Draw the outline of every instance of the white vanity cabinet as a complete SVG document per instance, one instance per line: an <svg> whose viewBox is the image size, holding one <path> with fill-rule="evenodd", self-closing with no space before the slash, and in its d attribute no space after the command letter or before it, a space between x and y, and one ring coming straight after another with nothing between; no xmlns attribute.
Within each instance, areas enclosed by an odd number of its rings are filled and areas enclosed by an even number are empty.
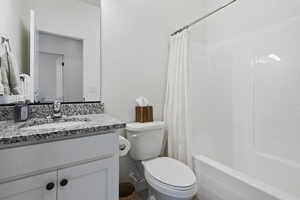
<svg viewBox="0 0 300 200"><path fill-rule="evenodd" d="M0 150L0 200L118 200L119 161L118 142L118 136L114 132L109 134L78 138L55 142L8 149Z"/></svg>

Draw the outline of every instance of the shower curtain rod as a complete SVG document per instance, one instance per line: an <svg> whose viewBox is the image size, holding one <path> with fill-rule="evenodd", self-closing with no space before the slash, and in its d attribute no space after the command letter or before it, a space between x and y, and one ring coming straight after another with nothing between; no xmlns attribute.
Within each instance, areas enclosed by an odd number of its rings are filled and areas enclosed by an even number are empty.
<svg viewBox="0 0 300 200"><path fill-rule="evenodd" d="M216 9L200 18L185 26L179 29L170 35L172 36L177 35L175 34L179 33L188 28L195 25L196 24L210 16L216 13L230 5L237 1L238 0L232 0L232 1Z"/></svg>

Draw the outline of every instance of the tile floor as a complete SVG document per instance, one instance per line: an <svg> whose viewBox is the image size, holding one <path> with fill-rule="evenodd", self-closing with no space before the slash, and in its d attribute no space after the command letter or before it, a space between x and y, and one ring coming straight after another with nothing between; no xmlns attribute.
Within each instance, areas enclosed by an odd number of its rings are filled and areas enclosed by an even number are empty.
<svg viewBox="0 0 300 200"><path fill-rule="evenodd" d="M137 200L147 200L147 196L148 192L146 189L145 191L139 192L138 192L136 196L137 196Z"/></svg>
<svg viewBox="0 0 300 200"><path fill-rule="evenodd" d="M147 200L148 191L146 190L141 192L140 192L136 194L136 199L134 200ZM193 197L195 198L192 200L198 200L197 197Z"/></svg>

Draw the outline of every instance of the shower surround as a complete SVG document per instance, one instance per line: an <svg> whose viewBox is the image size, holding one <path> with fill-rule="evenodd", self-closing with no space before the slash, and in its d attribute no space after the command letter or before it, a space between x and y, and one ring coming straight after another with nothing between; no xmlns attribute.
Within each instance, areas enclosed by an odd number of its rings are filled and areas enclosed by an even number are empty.
<svg viewBox="0 0 300 200"><path fill-rule="evenodd" d="M274 195L273 199L300 199L300 170L299 143L300 117L299 112L300 92L300 63L299 56L300 48L299 44L300 26L300 2L296 0L289 1L257 0L248 1L238 0L234 4L215 15L211 16L191 29L191 37L190 41L192 85L191 95L193 111L192 110L193 134L192 141L193 153L198 167L206 165L199 158L202 154L209 159L246 176L272 188L280 194L286 194L284 198ZM215 2L207 0L201 0L207 9L202 15L230 1L222 0ZM200 171L197 175L199 179L199 196L204 196L209 192L200 189L206 182L200 181L202 176ZM233 180L223 183L229 187L227 191L230 192L230 184ZM227 200L226 196L211 198ZM219 168L212 167L213 170L221 172ZM227 177L235 177L231 174L225 173Z"/></svg>

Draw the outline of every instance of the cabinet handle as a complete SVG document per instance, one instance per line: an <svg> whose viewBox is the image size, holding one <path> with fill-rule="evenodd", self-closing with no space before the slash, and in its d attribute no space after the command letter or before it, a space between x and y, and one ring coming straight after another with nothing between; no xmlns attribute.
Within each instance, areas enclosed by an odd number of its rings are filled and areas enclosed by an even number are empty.
<svg viewBox="0 0 300 200"><path fill-rule="evenodd" d="M46 186L46 190L51 191L55 186L56 185L52 182L48 183Z"/></svg>
<svg viewBox="0 0 300 200"><path fill-rule="evenodd" d="M60 182L60 186L63 187L67 185L68 184L68 180L66 179L62 179Z"/></svg>

